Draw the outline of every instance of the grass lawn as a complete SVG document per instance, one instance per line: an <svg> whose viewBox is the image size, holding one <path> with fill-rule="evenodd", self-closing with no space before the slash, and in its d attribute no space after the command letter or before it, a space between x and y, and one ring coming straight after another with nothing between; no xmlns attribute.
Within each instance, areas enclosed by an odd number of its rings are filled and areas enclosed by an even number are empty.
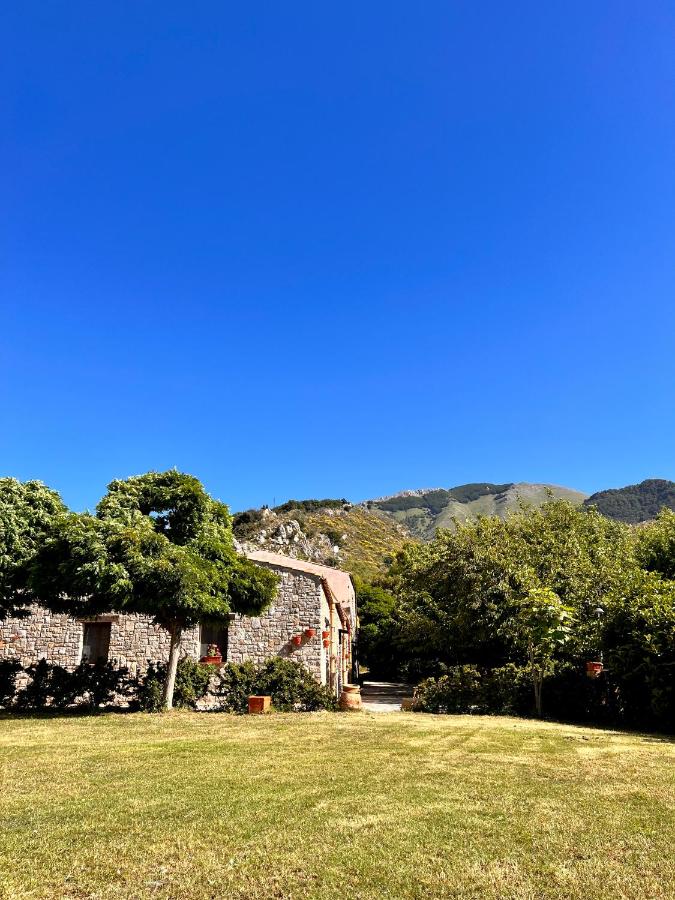
<svg viewBox="0 0 675 900"><path fill-rule="evenodd" d="M108 715L88 718L0 719L0 897L15 900L30 898L342 898L571 898L675 898L675 744L667 739L504 718L427 716L415 714L288 714L264 718L178 712L167 715Z"/></svg>

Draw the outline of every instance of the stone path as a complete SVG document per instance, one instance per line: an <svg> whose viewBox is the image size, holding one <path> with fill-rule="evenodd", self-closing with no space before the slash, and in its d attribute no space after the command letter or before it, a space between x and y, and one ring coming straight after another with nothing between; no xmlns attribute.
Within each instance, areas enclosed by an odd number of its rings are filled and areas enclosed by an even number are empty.
<svg viewBox="0 0 675 900"><path fill-rule="evenodd" d="M400 712L402 701L407 698L412 698L413 688L407 684L391 682L364 681L361 690L362 705L365 710L377 713Z"/></svg>

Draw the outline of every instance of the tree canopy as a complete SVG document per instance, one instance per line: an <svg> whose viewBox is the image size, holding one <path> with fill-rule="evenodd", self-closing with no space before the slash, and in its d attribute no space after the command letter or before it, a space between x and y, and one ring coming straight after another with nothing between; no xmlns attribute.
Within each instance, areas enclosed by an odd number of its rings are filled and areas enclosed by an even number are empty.
<svg viewBox="0 0 675 900"><path fill-rule="evenodd" d="M21 482L13 478L0 478L0 621L6 617L26 614L26 606L33 598L27 584L31 562L55 519L65 513L66 509L59 495L39 481Z"/></svg>

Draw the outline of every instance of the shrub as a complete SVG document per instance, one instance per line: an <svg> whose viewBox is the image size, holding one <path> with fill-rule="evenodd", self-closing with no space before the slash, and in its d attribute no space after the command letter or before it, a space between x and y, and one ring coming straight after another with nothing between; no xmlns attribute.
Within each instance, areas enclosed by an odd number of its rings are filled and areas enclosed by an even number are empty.
<svg viewBox="0 0 675 900"><path fill-rule="evenodd" d="M322 685L301 665L291 660L276 657L268 660L257 672L255 682L257 693L271 696L274 708L279 711L312 711L337 708L337 699L329 689Z"/></svg>
<svg viewBox="0 0 675 900"><path fill-rule="evenodd" d="M220 708L224 711L238 713L247 713L249 696L257 693L255 682L257 669L251 662L245 662L240 664L228 663L219 669L217 675L217 686L215 691L218 697Z"/></svg>
<svg viewBox="0 0 675 900"><path fill-rule="evenodd" d="M482 694L481 675L477 667L472 665L450 667L447 673L437 679L429 678L421 682L415 690L413 705L414 711L438 713L465 713L475 711L482 711Z"/></svg>
<svg viewBox="0 0 675 900"><path fill-rule="evenodd" d="M204 697L208 690L211 677L215 670L215 666L205 665L196 662L190 658L184 657L178 663L174 693L174 706L182 708L196 708L197 702ZM151 663L137 687L136 694L136 707L148 712L157 712L163 710L163 688L166 675L166 665L162 663Z"/></svg>
<svg viewBox="0 0 675 900"><path fill-rule="evenodd" d="M80 663L72 672L56 664L50 664L44 659L25 670L31 679L24 689L19 692L16 698L16 705L22 709L42 709L46 708L63 709L74 706L84 707L93 711L109 703L117 696L126 696L129 690L128 669L122 667L118 668L112 661L90 664L86 662Z"/></svg>
<svg viewBox="0 0 675 900"><path fill-rule="evenodd" d="M319 684L303 666L291 660L275 657L258 667L249 662L241 664L228 663L220 669L218 674L219 684L216 692L220 702L220 708L225 711L244 713L248 707L248 696L253 695L271 695L273 707L279 711L313 711L323 709L333 710L337 708L337 700L329 689Z"/></svg>
<svg viewBox="0 0 675 900"><path fill-rule="evenodd" d="M14 699L16 691L16 680L18 673L23 670L18 660L6 659L0 661L0 706L9 706Z"/></svg>
<svg viewBox="0 0 675 900"><path fill-rule="evenodd" d="M533 693L531 676L527 667L509 663L503 666L487 671L482 680L482 693L481 702L486 712L505 715L529 714L532 710L533 704Z"/></svg>
<svg viewBox="0 0 675 900"><path fill-rule="evenodd" d="M38 663L28 666L25 670L30 678L29 683L17 694L16 705L22 709L42 709L49 706L55 694L59 696L65 682L68 673L62 667L50 665L45 659L40 659Z"/></svg>

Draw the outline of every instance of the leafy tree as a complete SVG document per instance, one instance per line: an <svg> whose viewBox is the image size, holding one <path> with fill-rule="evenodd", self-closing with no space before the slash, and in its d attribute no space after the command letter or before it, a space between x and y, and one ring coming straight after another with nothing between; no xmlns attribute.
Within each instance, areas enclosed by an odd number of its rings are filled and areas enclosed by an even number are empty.
<svg viewBox="0 0 675 900"><path fill-rule="evenodd" d="M398 616L397 612L398 604L396 597L382 586L372 584L361 579L354 578L359 620L358 643L359 661L373 673L388 677L396 675L399 662L399 650L397 646Z"/></svg>
<svg viewBox="0 0 675 900"><path fill-rule="evenodd" d="M403 640L410 652L430 655L450 664L473 663L484 666L496 666L519 659L525 651L522 642L516 640L517 630L510 626L519 620L524 599L532 588L551 590L563 607L574 611L575 627L570 646L577 655L595 649L600 639L596 609L609 603L620 592L628 573L637 567L630 528L607 519L592 509L580 510L564 500L554 500L537 509L526 508L504 520L488 516L471 523L458 523L455 531L443 530L428 545L410 545L399 558L394 568L402 601L404 627Z"/></svg>
<svg viewBox="0 0 675 900"><path fill-rule="evenodd" d="M8 617L27 614L26 606L33 600L27 584L31 561L43 541L48 530L56 518L65 512L65 507L57 493L38 481L21 482L11 478L0 478L0 620Z"/></svg>
<svg viewBox="0 0 675 900"><path fill-rule="evenodd" d="M675 580L675 512L669 509L663 509L655 521L639 529L637 540L637 552L639 561L644 569L655 572L670 580Z"/></svg>
<svg viewBox="0 0 675 900"><path fill-rule="evenodd" d="M233 611L251 615L260 613L273 599L278 581L274 574L237 555L233 547L231 515L225 505L209 497L197 478L174 470L161 473L154 472L111 483L94 516L73 514L60 519L50 538L43 545L32 566L31 585L39 601L53 610L81 617L110 612L147 614L170 633L170 648L163 693L164 707L171 709L182 633L205 618L225 620Z"/></svg>
<svg viewBox="0 0 675 900"><path fill-rule="evenodd" d="M530 587L521 601L519 610L507 627L514 635L516 642L522 643L526 650L533 685L536 714L542 717L542 688L545 676L552 673L554 659L557 651L569 640L571 615L569 609L563 606L559 598L549 587Z"/></svg>

